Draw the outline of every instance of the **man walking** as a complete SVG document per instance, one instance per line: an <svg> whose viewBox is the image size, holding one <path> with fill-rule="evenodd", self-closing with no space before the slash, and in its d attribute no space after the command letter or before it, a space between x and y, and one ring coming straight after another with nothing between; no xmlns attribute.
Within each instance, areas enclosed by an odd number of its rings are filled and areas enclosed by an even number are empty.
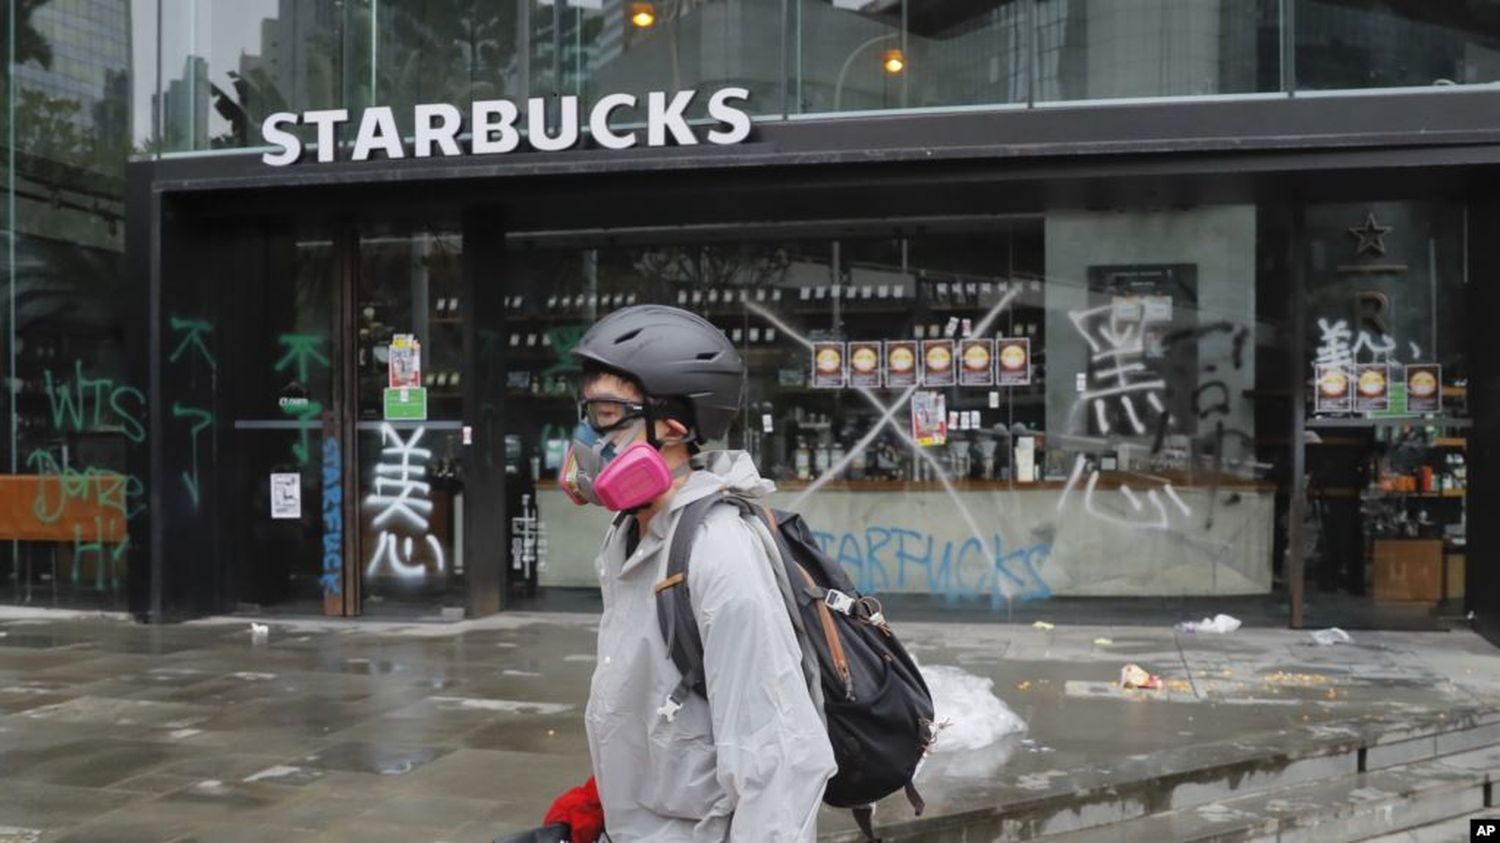
<svg viewBox="0 0 1500 843"><path fill-rule="evenodd" d="M656 589L672 587L664 578L669 545L683 506L726 491L755 500L774 490L744 452L700 452L700 445L726 436L741 404L745 368L732 343L707 320L677 308L645 304L616 311L592 326L572 352L583 363L579 425L561 480L576 502L597 504L618 512L597 561L604 607L586 721L595 777L558 800L546 820L570 823L574 841L812 841L824 785L837 769L821 715L816 667L798 643L772 565L775 544L768 531L730 506L711 508L693 540L686 584L703 647L704 695L680 693L681 675L670 657L657 622Z"/></svg>

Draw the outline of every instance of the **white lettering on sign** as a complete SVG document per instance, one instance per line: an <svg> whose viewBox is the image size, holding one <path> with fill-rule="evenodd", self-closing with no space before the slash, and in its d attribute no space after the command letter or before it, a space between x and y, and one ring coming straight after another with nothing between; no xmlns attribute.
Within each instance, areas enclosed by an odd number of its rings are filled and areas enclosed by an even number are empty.
<svg viewBox="0 0 1500 843"><path fill-rule="evenodd" d="M586 112L577 96L533 97L520 104L507 100L477 100L466 113L452 104L416 104L411 110L412 139L411 156L419 158L510 153L525 145L539 152L560 152L580 146L585 122L595 145L616 151L644 144L648 147L687 146L703 143L730 145L744 142L751 134L752 120L743 107L751 95L745 87L726 87L710 94L704 108L712 124L700 140L688 117L699 97L699 91L648 92L644 98L622 93L603 96ZM261 127L263 141L276 149L262 154L263 164L286 167L303 159L304 140L293 127L314 126L317 162L328 163L336 160L337 128L352 119L348 109L331 109L302 112L276 112L265 118ZM349 160L396 159L408 156L393 108L375 105L360 112ZM638 131L615 128L619 123L644 122L644 138ZM469 136L466 143L460 138L466 131Z"/></svg>

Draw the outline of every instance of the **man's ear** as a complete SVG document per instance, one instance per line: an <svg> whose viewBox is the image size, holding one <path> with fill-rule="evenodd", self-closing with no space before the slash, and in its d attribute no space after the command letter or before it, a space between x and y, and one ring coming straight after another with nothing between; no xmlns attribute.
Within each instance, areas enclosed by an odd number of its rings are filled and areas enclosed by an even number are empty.
<svg viewBox="0 0 1500 843"><path fill-rule="evenodd" d="M669 419L658 422L658 439L678 439L685 438L689 432L687 426L680 421L675 419Z"/></svg>

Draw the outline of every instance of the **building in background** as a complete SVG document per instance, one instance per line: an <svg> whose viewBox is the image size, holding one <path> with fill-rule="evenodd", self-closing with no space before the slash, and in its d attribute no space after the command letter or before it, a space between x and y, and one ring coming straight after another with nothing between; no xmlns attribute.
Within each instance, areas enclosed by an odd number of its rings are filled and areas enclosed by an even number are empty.
<svg viewBox="0 0 1500 843"><path fill-rule="evenodd" d="M1497 357L1485 348L1492 238L1500 16L1421 3L1038 0L692 0L519 3L512 0L254 0L250 2L23 0L3 23L18 49L6 66L7 403L0 598L16 604L124 609L151 621L233 610L453 616L590 596L601 513L569 505L554 484L575 420L568 349L598 315L635 302L669 302L707 314L742 350L750 376L743 421L725 444L749 451L865 591L1005 618L1039 600L1186 606L1211 598L1295 624L1434 624L1465 610L1494 620L1496 533L1473 513L1494 502ZM555 136L566 95L584 104L578 137L562 151L521 150L474 155L467 121L451 147L418 139L417 105L451 105L464 120L475 102L538 98ZM263 162L262 123L273 114L347 110L326 163L313 126L296 125L303 159L283 168ZM733 145L707 144L709 95L742 88L753 130ZM650 143L650 94L691 91L692 145L673 131ZM386 107L404 145L355 161L362 115ZM628 150L598 144L586 109L612 94L634 95L609 125L638 139Z"/></svg>

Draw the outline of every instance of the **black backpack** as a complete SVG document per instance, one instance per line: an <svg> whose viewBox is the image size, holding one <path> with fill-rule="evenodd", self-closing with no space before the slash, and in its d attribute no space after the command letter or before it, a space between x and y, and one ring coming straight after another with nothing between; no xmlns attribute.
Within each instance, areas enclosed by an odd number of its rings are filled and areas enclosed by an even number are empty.
<svg viewBox="0 0 1500 843"><path fill-rule="evenodd" d="M674 531L665 578L656 585L658 620L670 654L682 677L668 704L680 706L691 692L704 696L703 646L691 607L687 582L687 567L697 529L714 505L736 505L744 517L760 518L774 536L792 593L791 620L800 638L811 644L820 668L826 724L838 769L825 788L824 803L850 809L868 840L876 840L872 826L873 802L903 788L918 816L926 806L911 781L935 734L933 701L923 677L886 622L877 599L860 595L841 566L820 549L812 532L797 513L775 511L739 496L721 493L687 504Z"/></svg>

